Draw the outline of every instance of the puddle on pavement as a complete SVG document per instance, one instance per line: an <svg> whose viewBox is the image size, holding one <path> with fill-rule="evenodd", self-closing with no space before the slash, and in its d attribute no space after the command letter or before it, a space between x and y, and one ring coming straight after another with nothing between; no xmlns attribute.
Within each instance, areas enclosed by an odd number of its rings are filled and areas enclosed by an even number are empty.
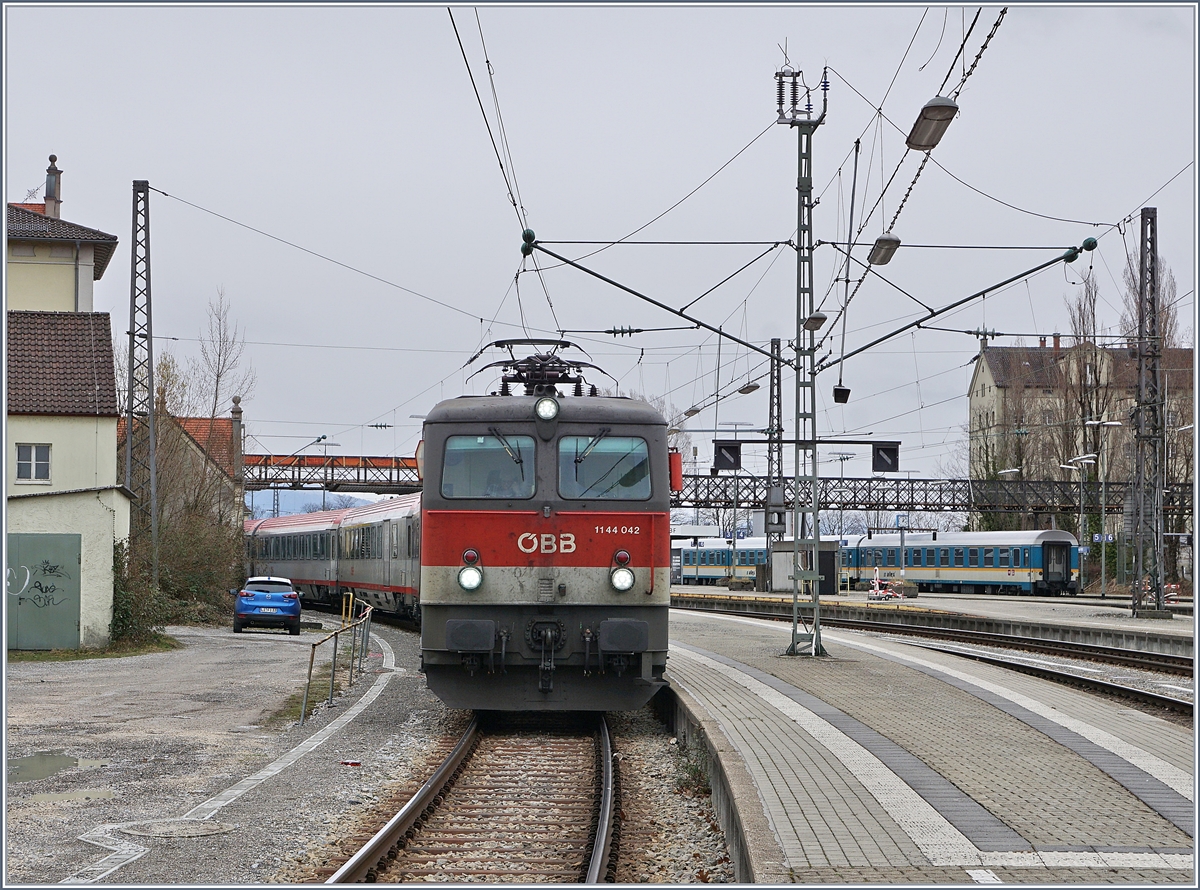
<svg viewBox="0 0 1200 890"><path fill-rule="evenodd" d="M55 793L33 794L27 799L31 802L46 802L76 800L93 800L110 799L114 797L114 791L107 789L83 789L78 791Z"/></svg>
<svg viewBox="0 0 1200 890"><path fill-rule="evenodd" d="M88 760L65 755L60 752L42 752L32 755L6 759L7 783L32 781L52 776L66 769L78 768L87 769L110 765L111 761L107 759ZM107 796L112 796L110 791Z"/></svg>

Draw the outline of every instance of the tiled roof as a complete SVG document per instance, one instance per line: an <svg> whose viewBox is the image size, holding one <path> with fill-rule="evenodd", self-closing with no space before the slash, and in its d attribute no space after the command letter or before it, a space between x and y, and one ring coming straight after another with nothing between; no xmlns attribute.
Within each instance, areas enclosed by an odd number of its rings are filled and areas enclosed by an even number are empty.
<svg viewBox="0 0 1200 890"><path fill-rule="evenodd" d="M94 261L93 280L100 280L112 257L118 242L117 236L60 219L46 217L43 213L28 209L31 205L8 203L7 208L7 236L9 240L68 242L78 241L93 244Z"/></svg>
<svg viewBox="0 0 1200 890"><path fill-rule="evenodd" d="M177 418L172 418L226 475L232 478L234 474L234 459L236 448L232 419L228 417L206 418Z"/></svg>
<svg viewBox="0 0 1200 890"><path fill-rule="evenodd" d="M118 415L110 319L108 313L78 313L31 311L8 311L7 316L7 410L9 415L78 415L111 417Z"/></svg>
<svg viewBox="0 0 1200 890"><path fill-rule="evenodd" d="M1032 387L1051 388L1059 384L1061 372L1057 366L1059 358L1065 357L1066 351L1060 353L1049 347L989 347L983 353L983 357L987 362L996 385L1000 387L1025 384Z"/></svg>
<svg viewBox="0 0 1200 890"><path fill-rule="evenodd" d="M227 417L209 418L185 418L171 416L169 420L175 423L210 461L228 477L233 478L235 474L234 461L236 443L234 437L232 419ZM118 445L122 447L125 440L126 419L122 417L118 419L117 435ZM161 426L163 422L162 415L156 413L156 423Z"/></svg>

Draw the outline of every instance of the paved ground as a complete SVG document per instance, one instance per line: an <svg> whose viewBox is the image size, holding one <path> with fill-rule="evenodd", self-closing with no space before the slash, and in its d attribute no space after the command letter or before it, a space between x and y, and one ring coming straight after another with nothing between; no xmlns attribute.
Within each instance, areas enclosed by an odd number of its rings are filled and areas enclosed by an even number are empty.
<svg viewBox="0 0 1200 890"><path fill-rule="evenodd" d="M758 805L769 824L778 851L759 858L778 861L778 872L756 876L765 881L949 883L992 882L1190 882L1194 872L1193 734L1187 729L1075 691L940 653L919 652L854 633L825 632L831 658L783 658L789 626L676 611L672 613L671 681L687 691L724 737L753 786L741 789L742 810Z"/></svg>
<svg viewBox="0 0 1200 890"><path fill-rule="evenodd" d="M291 638L286 632L174 627L167 630L185 644L186 650L127 658L6 666L6 758L56 751L80 761L78 766L38 781L6 784L6 883L55 883L65 880L153 884L258 883L311 844L324 841L329 823L372 795L372 786L394 777L397 753L411 724L434 722L446 711L426 689L420 673L417 634L375 624L375 632L386 648L373 650L366 673L348 693L301 727L266 728L262 722L303 685L315 632ZM378 699L347 726L336 725L365 694ZM188 837L202 819L215 834ZM303 763L300 770L283 769L297 758Z"/></svg>

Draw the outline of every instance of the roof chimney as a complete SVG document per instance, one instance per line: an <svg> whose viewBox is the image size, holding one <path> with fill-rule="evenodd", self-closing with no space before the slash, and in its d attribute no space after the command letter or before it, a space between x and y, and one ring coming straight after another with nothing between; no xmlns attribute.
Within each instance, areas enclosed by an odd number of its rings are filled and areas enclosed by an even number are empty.
<svg viewBox="0 0 1200 890"><path fill-rule="evenodd" d="M1053 339L1053 348L1056 353L1060 350L1060 333L1057 332L1052 335Z"/></svg>
<svg viewBox="0 0 1200 890"><path fill-rule="evenodd" d="M1039 348L1046 348L1046 337L1043 336L1039 338Z"/></svg>
<svg viewBox="0 0 1200 890"><path fill-rule="evenodd" d="M45 217L56 219L60 218L61 192L61 172L56 166L56 155L52 154L49 157L50 164L46 171L47 175L44 195L45 199Z"/></svg>

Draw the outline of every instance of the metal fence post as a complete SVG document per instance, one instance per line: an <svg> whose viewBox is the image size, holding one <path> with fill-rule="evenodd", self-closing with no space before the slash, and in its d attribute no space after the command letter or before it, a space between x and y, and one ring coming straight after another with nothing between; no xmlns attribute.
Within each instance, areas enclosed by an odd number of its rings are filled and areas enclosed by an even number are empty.
<svg viewBox="0 0 1200 890"><path fill-rule="evenodd" d="M333 702L334 687L336 674L336 667L338 647L340 642L340 630L333 633L334 641L331 668L331 675L328 702L331 706Z"/></svg>
<svg viewBox="0 0 1200 890"><path fill-rule="evenodd" d="M306 718L308 697L311 684L311 677L315 657L315 653L318 643L312 643L310 650L310 658L299 724L302 727Z"/></svg>
<svg viewBox="0 0 1200 890"><path fill-rule="evenodd" d="M369 609L366 613L363 628L363 643L360 651L359 668L360 673L365 670L365 658L368 653L371 621L373 613L373 609Z"/></svg>

